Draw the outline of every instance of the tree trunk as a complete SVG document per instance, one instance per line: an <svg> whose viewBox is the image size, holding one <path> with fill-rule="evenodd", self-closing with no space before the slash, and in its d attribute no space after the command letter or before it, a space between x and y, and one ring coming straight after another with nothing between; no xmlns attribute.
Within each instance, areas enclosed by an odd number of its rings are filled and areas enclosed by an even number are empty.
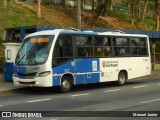
<svg viewBox="0 0 160 120"><path fill-rule="evenodd" d="M79 28L81 31L81 0L77 0L77 26L76 24L78 30Z"/></svg>
<svg viewBox="0 0 160 120"><path fill-rule="evenodd" d="M7 8L7 0L3 0L3 9L6 10Z"/></svg>
<svg viewBox="0 0 160 120"><path fill-rule="evenodd" d="M41 18L41 0L37 0L37 12L38 18Z"/></svg>
<svg viewBox="0 0 160 120"><path fill-rule="evenodd" d="M128 1L127 4L127 13L131 13L131 1Z"/></svg>
<svg viewBox="0 0 160 120"><path fill-rule="evenodd" d="M106 9L105 6L107 5L108 1L109 0L102 0L104 1L100 0L98 2L98 7L97 7L95 12L92 13L92 19L91 17L88 23L90 27L92 27L94 23L94 22L101 14L105 14L106 10L105 12Z"/></svg>
<svg viewBox="0 0 160 120"><path fill-rule="evenodd" d="M102 16L107 16L107 10L108 4L108 0L104 3L104 6ZM110 6L109 5L109 7L110 7Z"/></svg>
<svg viewBox="0 0 160 120"><path fill-rule="evenodd" d="M61 4L62 8L66 9L64 8L66 8L65 4L65 0L61 0Z"/></svg>
<svg viewBox="0 0 160 120"><path fill-rule="evenodd" d="M15 1L13 2L17 4L18 2L18 0L13 0Z"/></svg>
<svg viewBox="0 0 160 120"><path fill-rule="evenodd" d="M138 0L137 13L139 19L141 16L140 3L140 1Z"/></svg>
<svg viewBox="0 0 160 120"><path fill-rule="evenodd" d="M159 25L160 15L159 17L160 13L160 0L155 0L156 6L156 31L160 30L159 29Z"/></svg>
<svg viewBox="0 0 160 120"><path fill-rule="evenodd" d="M98 5L98 6L97 10L95 14L93 14L93 18L96 19L99 17L104 10L106 5L107 5L108 0L104 0L103 2L99 2Z"/></svg>
<svg viewBox="0 0 160 120"><path fill-rule="evenodd" d="M113 0L110 0L109 3L109 11L112 11L113 7L112 3L113 5Z"/></svg>
<svg viewBox="0 0 160 120"><path fill-rule="evenodd" d="M144 5L142 13L142 19L143 21L146 14L148 5L149 0L145 0L144 3Z"/></svg>
<svg viewBox="0 0 160 120"><path fill-rule="evenodd" d="M42 5L46 5L46 0L42 0L41 3Z"/></svg>
<svg viewBox="0 0 160 120"><path fill-rule="evenodd" d="M92 0L92 13L94 10L95 4L94 0Z"/></svg>

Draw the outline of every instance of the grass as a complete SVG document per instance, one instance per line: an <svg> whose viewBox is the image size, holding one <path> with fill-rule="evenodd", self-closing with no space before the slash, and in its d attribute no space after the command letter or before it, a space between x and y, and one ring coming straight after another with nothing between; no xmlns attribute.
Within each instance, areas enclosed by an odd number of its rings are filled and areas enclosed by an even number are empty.
<svg viewBox="0 0 160 120"><path fill-rule="evenodd" d="M35 13L32 12L22 7L20 6L22 5L18 5L8 2L7 10L5 11L3 10L2 5L2 0L0 3L0 41L2 40L3 32L4 29L7 28L12 28L22 26L28 26L41 25L45 24L43 20L42 19L38 19L38 18Z"/></svg>

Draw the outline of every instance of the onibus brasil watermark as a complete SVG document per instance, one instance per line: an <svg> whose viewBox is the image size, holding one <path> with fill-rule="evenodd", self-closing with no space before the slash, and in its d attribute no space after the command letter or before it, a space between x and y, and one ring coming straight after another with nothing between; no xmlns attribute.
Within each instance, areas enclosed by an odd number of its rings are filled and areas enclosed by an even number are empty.
<svg viewBox="0 0 160 120"><path fill-rule="evenodd" d="M42 114L39 112L2 112L2 116L0 117L16 117L20 118L29 117L42 117Z"/></svg>

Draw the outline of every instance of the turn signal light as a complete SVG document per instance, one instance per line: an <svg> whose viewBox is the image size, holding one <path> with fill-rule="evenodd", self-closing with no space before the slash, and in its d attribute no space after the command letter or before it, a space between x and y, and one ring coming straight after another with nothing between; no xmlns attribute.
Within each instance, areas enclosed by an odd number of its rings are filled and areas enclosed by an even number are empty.
<svg viewBox="0 0 160 120"><path fill-rule="evenodd" d="M39 77L44 77L50 74L52 72L50 71L45 71L47 72L43 72L39 74Z"/></svg>

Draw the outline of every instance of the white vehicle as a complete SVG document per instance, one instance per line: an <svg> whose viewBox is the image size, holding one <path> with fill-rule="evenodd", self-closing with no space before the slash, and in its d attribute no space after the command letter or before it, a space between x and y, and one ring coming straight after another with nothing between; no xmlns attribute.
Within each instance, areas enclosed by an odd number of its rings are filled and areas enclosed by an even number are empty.
<svg viewBox="0 0 160 120"><path fill-rule="evenodd" d="M13 75L14 84L17 86L26 86L45 87L49 87L60 86L61 92L66 92L70 91L73 85L95 83L113 81L117 82L120 85L124 85L127 79L129 79L147 75L151 73L150 49L148 36L144 35L132 34L127 34L120 32L101 32L103 33L88 31L79 31L60 29L56 29L54 30L50 30L38 32L29 35L25 37L20 48L16 57L15 64L15 72Z"/></svg>

